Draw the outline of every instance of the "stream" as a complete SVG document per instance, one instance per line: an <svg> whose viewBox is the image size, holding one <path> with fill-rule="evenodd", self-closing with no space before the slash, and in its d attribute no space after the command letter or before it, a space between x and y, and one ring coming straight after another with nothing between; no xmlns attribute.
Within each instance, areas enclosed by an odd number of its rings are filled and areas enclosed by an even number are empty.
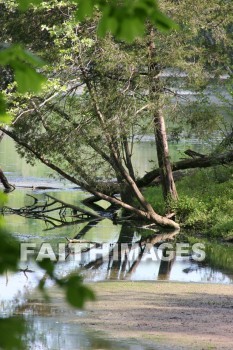
<svg viewBox="0 0 233 350"><path fill-rule="evenodd" d="M116 224L107 216L102 220L85 221L79 224L73 223L72 211L66 213L68 225L58 224L59 214L55 213L52 218L57 225L52 225L44 220L12 214L5 215L5 224L7 231L15 237L22 243L33 243L38 250L43 243L48 243L57 254L59 243L67 249L68 239L83 239L86 243L80 244L73 254L72 243L67 255L67 250L63 252L66 256L65 261L58 261L56 265L56 274L60 277L72 272L77 271L82 275L85 282L94 282L107 280L144 281L170 281L233 284L232 246L225 244L202 242L206 250L206 259L198 261L187 238L188 232L182 232L178 235L172 235L160 230L156 232L158 238L156 242L152 241L154 247L152 251L146 248L142 251L139 243L151 236L151 230L140 227L131 222ZM35 296L35 289L39 280L43 276L43 272L37 266L33 260L21 262L17 273L8 273L0 278L0 312L2 316L17 313L26 318L28 325L28 340L29 348L38 349L131 349L141 350L152 349L142 345L129 342L124 344L110 339L106 340L102 334L90 332L72 322L72 318L81 317L83 312L67 308L57 295L53 295L53 303L48 305L42 302L42 296ZM38 162L33 168L17 155L14 144L7 136L1 141L1 166L10 183L16 185L16 189L8 195L7 206L11 208L19 208L32 205L35 198L39 204L43 205L49 201L48 195L68 203L80 206L80 201L88 197L88 194L66 181L56 178L53 172ZM152 137L135 144L135 152L138 157L133 159L139 176L155 167L156 160ZM185 149L191 148L201 152L206 149L207 144L200 144L195 139L171 144L171 155L174 160L179 159ZM168 262L160 258L169 251L165 243L172 245L169 249L175 252ZM183 242L190 245L183 254L176 248ZM47 281L48 287L53 287L51 282ZM39 307L32 308L32 302Z"/></svg>

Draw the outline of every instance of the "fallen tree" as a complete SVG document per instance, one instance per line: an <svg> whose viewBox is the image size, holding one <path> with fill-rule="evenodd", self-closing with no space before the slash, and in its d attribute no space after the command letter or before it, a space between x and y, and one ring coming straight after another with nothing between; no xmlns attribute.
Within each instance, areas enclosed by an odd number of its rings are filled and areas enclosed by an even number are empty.
<svg viewBox="0 0 233 350"><path fill-rule="evenodd" d="M4 132L20 145L24 147L28 150L38 159L47 166L54 170L59 174L68 180L97 197L97 198L105 200L112 204L116 205L125 209L131 212L141 218L155 223L161 226L166 228L179 229L179 224L168 218L160 215L156 213L150 204L144 198L135 182L126 171L123 167L119 160L119 169L124 177L125 175L125 179L131 187L132 191L134 191L136 197L141 205L142 209L133 206L117 198L113 194L111 196L100 191L93 184L92 186L86 182L78 179L64 171L60 167L53 163L48 159L43 156L40 152L33 149L28 143L21 139L13 132L0 126L0 130Z"/></svg>
<svg viewBox="0 0 233 350"><path fill-rule="evenodd" d="M46 165L68 180L92 194L91 201L92 205L96 201L102 199L107 201L113 205L124 208L137 216L149 221L153 221L160 224L161 226L168 227L169 224L171 227L178 228L178 225L174 221L170 219L136 207L135 207L114 196L120 192L120 185L115 183L107 183L100 182L98 189L98 183L93 187L86 183L72 176L48 160L37 151L33 150L26 142L22 140L13 132L8 129L5 130L4 127L0 126L0 130L4 132L17 142L19 144L31 151L34 155ZM230 164L233 160L233 151L229 151L215 156L211 155L197 158L185 159L172 164L172 168L174 172L195 168L204 168L219 165L225 165ZM160 169L154 169L153 171L149 172L135 182L134 185L136 189L148 186L156 179L160 176ZM149 208L148 204L145 200L145 209ZM141 198L142 202L143 198Z"/></svg>
<svg viewBox="0 0 233 350"><path fill-rule="evenodd" d="M62 29L47 25L45 19L41 22L42 34L47 33L51 40L51 48L55 54L52 66L42 68L49 78L49 82L41 94L20 97L12 91L8 94L10 112L14 117L8 133L17 143L17 152L32 165L36 158L65 178L92 194L99 199L104 199L113 205L117 205L142 218L167 228L176 228L180 226L169 218L160 216L146 199L140 189L146 184L136 178L137 169L133 167L132 158L135 135L145 135L155 129L157 145L157 156L160 169L159 174L163 182L165 198L170 195L177 198L173 179L171 159L168 153L164 117L170 116L171 107L176 117L182 116L174 106L179 93L170 88L170 81L161 76L167 68L182 71L184 67L193 91L199 91L202 76L211 76L206 70L205 56L190 66L190 60L194 54L189 42L196 42L196 35L190 37L185 28L181 35L176 33L168 37L158 36L149 38L149 27L145 28L147 37L131 46L115 40L110 35L103 39L97 39L95 32L97 18L77 27L73 27L75 13L71 9L62 22ZM192 125L191 121L202 119L203 113L198 119L195 115L201 113L195 106L193 115L189 113L181 124ZM180 16L181 12L175 5L173 9L179 18L180 23L184 22L186 28L187 18ZM206 17L200 17L200 27L206 23ZM187 52L180 62L180 52ZM110 182L114 178L117 182L117 187ZM183 103L179 103L179 108L184 107ZM206 77L205 86L209 83ZM204 118L206 122L206 108ZM146 174L146 179L150 176ZM120 197L115 195L120 193Z"/></svg>
<svg viewBox="0 0 233 350"><path fill-rule="evenodd" d="M173 172L176 171L181 170L185 170L193 168L205 168L220 165L226 165L232 162L233 162L233 151L229 151L221 154L202 157L196 158L186 159L176 162L172 164L172 168ZM137 181L137 184L140 188L148 186L152 182L160 175L160 171L159 169L155 169L145 174L142 178Z"/></svg>

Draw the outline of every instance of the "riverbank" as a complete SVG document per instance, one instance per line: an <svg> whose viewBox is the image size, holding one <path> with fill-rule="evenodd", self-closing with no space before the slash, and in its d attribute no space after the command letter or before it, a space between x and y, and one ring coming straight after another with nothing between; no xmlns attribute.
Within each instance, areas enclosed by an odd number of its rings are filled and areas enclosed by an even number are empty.
<svg viewBox="0 0 233 350"><path fill-rule="evenodd" d="M62 292L56 289L52 291L53 298L50 306L46 307L47 312L53 307L53 317L55 309L60 310L68 323L76 324L92 331L100 331L105 338L116 339L125 343L135 341L145 345L147 349L168 350L197 350L218 349L231 350L233 342L233 289L232 285L184 283L158 282L112 282L90 283L96 294L98 301L86 304L86 311L77 316L77 311L67 307L61 311L61 307L64 308ZM40 304L37 298L29 300L26 310L34 310L34 314L37 314L36 309L41 310ZM35 300L37 305L35 309Z"/></svg>
<svg viewBox="0 0 233 350"><path fill-rule="evenodd" d="M221 166L217 166L212 168L195 170L191 173L177 181L176 185L179 196L179 202L170 201L170 206L176 214L176 221L180 223L181 227L191 232L195 236L199 235L205 237L228 241L233 241L233 222L232 218L233 198L233 170L232 166L225 167ZM152 187L148 187L144 192L146 198L153 206L159 214L164 215L166 211L162 194L162 190L159 185Z"/></svg>

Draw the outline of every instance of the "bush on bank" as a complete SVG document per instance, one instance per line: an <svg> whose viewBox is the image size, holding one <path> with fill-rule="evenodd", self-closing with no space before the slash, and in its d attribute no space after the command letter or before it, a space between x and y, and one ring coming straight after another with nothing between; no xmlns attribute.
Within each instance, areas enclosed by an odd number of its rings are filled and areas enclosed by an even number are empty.
<svg viewBox="0 0 233 350"><path fill-rule="evenodd" d="M176 214L176 220L180 223L182 227L188 228L208 236L219 238L226 238L233 237L233 167L228 167L220 166L208 169L198 169L192 174L186 176L176 183L180 201L176 202L170 201L169 204L171 208ZM145 189L145 195L148 201L150 201L156 209L162 215L166 213L165 206L163 199L161 187L156 186Z"/></svg>

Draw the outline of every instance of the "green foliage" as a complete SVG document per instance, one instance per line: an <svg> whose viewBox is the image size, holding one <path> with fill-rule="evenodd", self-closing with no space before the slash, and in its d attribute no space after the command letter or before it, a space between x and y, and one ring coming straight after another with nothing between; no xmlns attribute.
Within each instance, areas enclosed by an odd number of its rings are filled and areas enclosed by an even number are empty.
<svg viewBox="0 0 233 350"><path fill-rule="evenodd" d="M40 91L42 83L45 83L45 78L42 74L37 72L35 68L43 66L43 61L28 51L23 49L20 45L11 45L11 46L0 51L0 65L9 66L13 69L18 90L21 94L29 91L36 92Z"/></svg>
<svg viewBox="0 0 233 350"><path fill-rule="evenodd" d="M209 97L198 94L198 104L197 101L188 103L185 105L179 105L174 114L172 110L173 106L171 104L169 111L167 113L172 121L170 129L176 131L176 126L174 126L174 119L179 126L179 133L185 132L188 135L195 135L202 139L207 140L211 137L216 130L219 130L219 125L222 125L224 118L222 114L222 109L214 104L210 104Z"/></svg>
<svg viewBox="0 0 233 350"><path fill-rule="evenodd" d="M26 324L24 319L23 318L15 317L11 317L7 318L0 318L0 349L9 350L16 350L14 349L20 350L24 350L26 349L26 345L23 337L26 331Z"/></svg>
<svg viewBox="0 0 233 350"><path fill-rule="evenodd" d="M223 234L225 233L226 238L232 238L233 236L233 220L229 221L229 216L224 216L218 221L220 222L216 223L212 230L213 233L217 238L220 232L221 235L223 232ZM232 202L231 205L233 204Z"/></svg>
<svg viewBox="0 0 233 350"><path fill-rule="evenodd" d="M8 270L10 270L14 271L17 269L19 257L20 255L20 249L19 242L11 236L6 231L4 228L4 222L2 217L0 217L0 243L1 241L0 248L0 274L2 274ZM0 206L4 205L7 199L6 195L2 193L0 193Z"/></svg>
<svg viewBox="0 0 233 350"><path fill-rule="evenodd" d="M180 199L178 203L173 206L177 213L178 216L185 226L197 229L203 229L207 235L219 237L228 236L233 229L232 215L233 199L233 188L232 167L226 168L220 166L212 169L199 171L177 183L177 187L180 194Z"/></svg>
<svg viewBox="0 0 233 350"><path fill-rule="evenodd" d="M36 5L40 4L43 0L17 0L17 2L19 6L19 7L22 11L26 11L24 10L28 9L28 7L32 5Z"/></svg>
<svg viewBox="0 0 233 350"><path fill-rule="evenodd" d="M183 227L194 230L211 237L221 238L222 237L232 237L233 233L233 222L232 218L233 198L233 174L232 167L226 168L220 166L210 169L197 171L191 175L188 175L176 183L177 189L179 194L179 198L178 202L170 202L170 206L176 213L176 217ZM160 203L161 195L161 189L158 187L154 188L149 188L145 190L146 199L147 197L155 208L160 208L160 213L163 214L164 212L162 201Z"/></svg>
<svg viewBox="0 0 233 350"><path fill-rule="evenodd" d="M211 268L215 269L220 269L224 271L225 273L229 273L232 274L233 272L233 263L232 244L226 244L228 243L223 244L219 244L219 242L214 240L215 241L211 242L208 240L204 239L203 238L201 242L205 245L205 255L206 253L205 261ZM200 238L197 239L196 237L187 236L186 238L190 244L200 243Z"/></svg>
<svg viewBox="0 0 233 350"><path fill-rule="evenodd" d="M164 199L161 188L159 187L148 187L143 192L148 202L152 204L152 205L160 215L165 215L166 213L166 209L164 201Z"/></svg>
<svg viewBox="0 0 233 350"><path fill-rule="evenodd" d="M67 301L73 306L79 308L83 308L84 305L86 301L93 301L95 300L95 296L92 290L83 284L82 278L78 275L73 275L75 274L69 276L62 280L57 280L57 284L61 286L65 291Z"/></svg>
<svg viewBox="0 0 233 350"><path fill-rule="evenodd" d="M0 122L6 124L10 123L11 119L9 115L8 113L7 115L6 108L6 103L3 95L0 91Z"/></svg>
<svg viewBox="0 0 233 350"><path fill-rule="evenodd" d="M45 270L49 277L50 276L52 279L54 275L54 266L53 262L49 259L43 259L42 261L38 261L37 263L41 268Z"/></svg>
<svg viewBox="0 0 233 350"><path fill-rule="evenodd" d="M137 37L142 37L145 33L145 23L148 21L162 31L166 31L172 28L179 28L176 24L163 13L159 9L155 0L137 0L115 1L89 0L77 0L78 5L77 16L77 20L82 20L88 16L92 16L96 7L101 11L102 15L98 27L98 33L102 38L110 31L116 38L131 42Z"/></svg>
<svg viewBox="0 0 233 350"><path fill-rule="evenodd" d="M124 1L118 0L111 1L95 0L74 0L73 5L76 1L77 5L76 19L81 22L88 17L92 17L97 8L101 15L98 28L98 33L101 37L105 36L110 31L116 38L131 42L137 37L142 37L145 33L145 25L148 21L162 31L167 31L171 29L177 29L178 25L163 13L159 9L157 2L154 0L128 0ZM17 0L20 9L24 11L28 9L31 5L38 5L42 3L45 7L48 2L48 7L51 2L47 1L43 2L42 0Z"/></svg>
<svg viewBox="0 0 233 350"><path fill-rule="evenodd" d="M1 274L8 270L16 270L17 268L19 257L20 255L19 242L12 237L5 231L4 231L2 223L1 222L0 239L1 243L0 248L0 274Z"/></svg>
<svg viewBox="0 0 233 350"><path fill-rule="evenodd" d="M56 284L64 290L66 297L67 301L73 306L79 308L83 308L86 301L95 301L95 296L93 291L83 284L83 281L80 275L76 274L72 274L61 279L56 277L54 273L54 265L49 259L45 259L38 263L38 265L45 270L49 277L56 282ZM40 282L39 287L42 292L46 291L45 290L45 281L43 278ZM46 297L48 297L47 295L46 293Z"/></svg>
<svg viewBox="0 0 233 350"><path fill-rule="evenodd" d="M76 15L77 19L82 21L83 19L84 21L85 17L89 17L93 15L94 9L94 5L95 7L96 1L94 0L77 0L78 6L78 10Z"/></svg>
<svg viewBox="0 0 233 350"><path fill-rule="evenodd" d="M231 244L220 245L216 242L211 244L209 242L205 242L205 249L206 257L205 259L208 264L213 268L220 268L227 272L232 274L233 272L233 259L232 248ZM232 229L233 227L233 222L232 224Z"/></svg>
<svg viewBox="0 0 233 350"><path fill-rule="evenodd" d="M200 230L205 230L208 226L210 224L208 221L208 211L206 207L206 203L204 202L199 198L191 197L184 195L181 194L178 202L176 203L172 203L172 208L176 213L177 217L179 221L184 223L186 227L194 227L202 229Z"/></svg>

